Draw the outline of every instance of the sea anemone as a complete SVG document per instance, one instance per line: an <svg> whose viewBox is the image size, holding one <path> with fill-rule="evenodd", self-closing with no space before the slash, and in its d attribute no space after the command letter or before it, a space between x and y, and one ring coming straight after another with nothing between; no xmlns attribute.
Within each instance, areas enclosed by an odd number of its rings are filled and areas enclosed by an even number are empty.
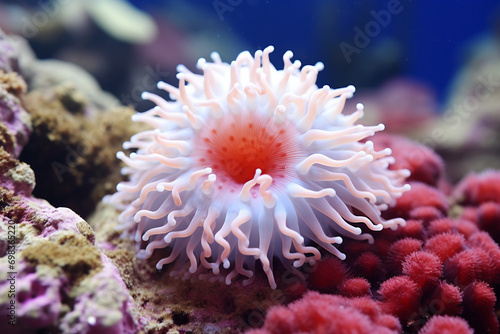
<svg viewBox="0 0 500 334"><path fill-rule="evenodd" d="M246 277L245 284L250 282L255 273L255 264L259 260L272 288L277 287L273 272L273 257L278 257L287 269L299 275L296 268L321 258L320 247L342 259L346 256L333 246L342 242L341 235L373 242L373 237L358 225L364 225L374 232L404 224L404 219L397 217L385 221L380 214L410 187L403 182L410 175L408 170L389 170L389 165L395 162L390 149L376 151L371 141L359 142L385 128L381 125L373 126L354 125L363 114L363 104L358 104L355 111L347 115L341 114L346 100L351 97L356 89L352 86L336 89L325 86L319 89L315 83L323 64L302 67L299 61L291 62L292 52L288 50L283 56L284 70L276 70L269 60L271 46L252 55L243 51L232 64L223 63L216 52L211 55L213 63L201 58L196 65L204 74L191 73L185 66L178 66L179 88L160 81L157 87L169 93L170 101L149 92L143 93L143 98L157 104L151 110L133 115L133 120L149 124L153 129L136 134L122 146L136 151L128 156L121 151L116 156L128 165L121 170L130 179L117 185L118 192L107 199L122 212L119 217L120 228L137 242L139 258L149 258L156 249L169 249L170 253L156 264L158 269L175 261L179 265L170 274L195 273L204 266L218 276L222 267L227 270L226 284L240 274Z"/></svg>

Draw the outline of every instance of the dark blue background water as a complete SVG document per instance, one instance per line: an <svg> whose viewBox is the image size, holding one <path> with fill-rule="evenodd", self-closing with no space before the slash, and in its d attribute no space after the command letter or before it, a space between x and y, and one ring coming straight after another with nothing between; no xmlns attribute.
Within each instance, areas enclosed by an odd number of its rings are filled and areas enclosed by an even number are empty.
<svg viewBox="0 0 500 334"><path fill-rule="evenodd" d="M387 10L389 1L373 0L352 1L346 0L287 1L235 0L229 1L191 0L186 2L206 10L210 24L223 26L222 32L211 37L219 42L225 38L224 31L238 36L256 49L273 45L277 48L272 62L279 61L278 55L289 49L294 51L295 59L300 59L303 64L313 64L318 61L323 61L327 67L319 79L320 83L327 83L336 86L353 83L358 86L373 86L394 75L404 75L422 81L435 89L442 100L453 77L464 58L469 44L483 34L492 33L499 18L500 2L496 0L451 0L447 1L429 0L400 0L401 12L391 16L391 22L379 32L359 54L353 54L350 64L343 55L339 45L343 42L354 45L355 27L365 31L366 25L375 20L370 11ZM159 6L159 1L132 0L133 4L140 8L151 11Z"/></svg>
<svg viewBox="0 0 500 334"><path fill-rule="evenodd" d="M309 0L128 0L136 7L150 14L164 27L159 30L160 39L154 48L114 40L99 28L79 33L78 37L70 32L52 39L43 38L30 40L39 58L58 58L81 65L95 76L104 89L118 96L127 95L137 87L149 89L138 84L147 73L144 68L162 67L164 72L175 73L175 65L180 62L192 69L199 57L208 57L211 51L219 51L224 61L230 61L246 48L252 52L273 44L276 50L270 57L277 68L282 66L281 56L286 50L293 50L295 59L301 60L303 65L323 61L326 69L319 74L318 83L337 87L352 84L359 89L379 86L391 78L404 76L421 82L435 91L440 102L444 102L451 84L469 54L483 41L496 39L500 46L500 0ZM0 0L0 2L31 6L35 11L49 1L65 4L69 0ZM387 18L387 24L380 24L374 16L390 13L391 6L398 9ZM100 67L88 63L88 59L97 55L103 59ZM175 84L175 75L160 78ZM80 57L67 58L67 48ZM122 101L136 105L140 97L137 93L136 99ZM346 47L356 51L346 55Z"/></svg>

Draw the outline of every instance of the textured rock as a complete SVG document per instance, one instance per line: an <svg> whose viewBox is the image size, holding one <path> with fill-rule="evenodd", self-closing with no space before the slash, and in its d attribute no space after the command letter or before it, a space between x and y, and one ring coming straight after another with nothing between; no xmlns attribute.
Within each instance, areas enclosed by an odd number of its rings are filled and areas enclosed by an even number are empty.
<svg viewBox="0 0 500 334"><path fill-rule="evenodd" d="M136 333L140 328L138 320L131 315L132 303L127 289L117 270L94 244L95 238L93 231L85 221L68 208L55 208L46 201L30 197L35 183L33 171L26 164L14 159L0 146L0 318L0 331L11 333L36 333L43 331L66 333Z"/></svg>
<svg viewBox="0 0 500 334"><path fill-rule="evenodd" d="M15 46L0 29L0 125L0 146L4 147L7 152L11 153L14 157L18 157L23 147L27 142L31 131L31 125L29 116L22 106L21 99L26 92L26 84L16 71L18 70Z"/></svg>
<svg viewBox="0 0 500 334"><path fill-rule="evenodd" d="M30 92L26 98L26 105L31 114L33 126L33 133L20 158L30 164L35 171L39 186L34 191L35 196L43 198L56 206L67 206L83 216L89 215L104 195L113 191L120 178L120 163L115 156L122 143L134 131L138 128L129 120L133 112L131 108L119 107L104 111L97 111L81 92L70 85L64 85L37 91Z"/></svg>

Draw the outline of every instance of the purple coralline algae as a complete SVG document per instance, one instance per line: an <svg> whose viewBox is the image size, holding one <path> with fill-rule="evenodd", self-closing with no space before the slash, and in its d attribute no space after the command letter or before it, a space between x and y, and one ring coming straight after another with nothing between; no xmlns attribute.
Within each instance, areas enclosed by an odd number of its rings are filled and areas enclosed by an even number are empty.
<svg viewBox="0 0 500 334"><path fill-rule="evenodd" d="M91 227L79 216L67 207L56 208L43 199L34 198L32 194L35 184L35 174L27 164L17 159L30 133L30 117L21 105L21 99L27 88L21 76L13 71L17 66L14 49L5 36L0 34L0 320L0 333L33 333L46 332L69 333L137 333L141 328L139 317L133 317L131 311L133 304L128 291L116 268L95 245L95 236Z"/></svg>
<svg viewBox="0 0 500 334"><path fill-rule="evenodd" d="M0 31L0 123L2 127L6 127L8 134L3 134L0 138L0 142L5 143L4 146L8 152L12 153L14 157L18 157L23 146L27 143L31 130L31 126L29 114L25 111L21 103L21 97L26 91L26 86L23 79L13 70L17 68L17 60L15 56L14 46L9 41L5 35Z"/></svg>
<svg viewBox="0 0 500 334"><path fill-rule="evenodd" d="M33 173L27 165L12 158L0 146L0 168L2 176L0 180L0 248L2 252L0 260L0 317L10 321L0 321L0 331L7 330L11 333L35 333L43 329L52 329L58 332L69 333L133 333L138 331L138 322L130 315L131 299L122 279L117 270L106 257L94 244L95 240L93 231L85 221L68 208L55 208L46 201L29 197L34 184Z"/></svg>

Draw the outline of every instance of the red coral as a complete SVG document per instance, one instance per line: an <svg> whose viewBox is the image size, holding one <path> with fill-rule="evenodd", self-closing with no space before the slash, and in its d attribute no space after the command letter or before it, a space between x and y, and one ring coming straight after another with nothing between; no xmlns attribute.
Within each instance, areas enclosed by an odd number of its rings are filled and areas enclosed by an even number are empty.
<svg viewBox="0 0 500 334"><path fill-rule="evenodd" d="M462 309L461 305L462 301L462 295L459 288L452 284L445 282L441 282L436 288L430 298L429 305L429 309L432 314L453 315L458 315L462 313Z"/></svg>
<svg viewBox="0 0 500 334"><path fill-rule="evenodd" d="M469 207L463 207L460 216L461 219L464 219L472 222L477 223L478 218L477 207L467 206Z"/></svg>
<svg viewBox="0 0 500 334"><path fill-rule="evenodd" d="M406 192L399 198L398 198L394 207L390 208L382 213L388 218L399 217L410 218L410 213L413 209L423 207L434 207L444 214L447 214L448 208L448 203L444 194L435 188L420 182L410 182L411 190Z"/></svg>
<svg viewBox="0 0 500 334"><path fill-rule="evenodd" d="M412 281L409 277L403 276L395 276L382 283L378 291L381 299L380 304L384 312L391 314L399 318L402 323L406 323L407 319L413 314L417 313L419 302L421 295L421 291L416 283Z"/></svg>
<svg viewBox="0 0 500 334"><path fill-rule="evenodd" d="M477 223L477 207L473 206L464 206L463 208L462 206L462 211L460 214L460 218L463 219L476 223Z"/></svg>
<svg viewBox="0 0 500 334"><path fill-rule="evenodd" d="M443 217L443 213L438 209L432 206L420 206L422 207L417 207L413 209L409 212L409 218L423 221L423 222L427 223L433 220L438 219Z"/></svg>
<svg viewBox="0 0 500 334"><path fill-rule="evenodd" d="M427 240L424 249L433 253L439 257L442 262L446 261L449 258L460 252L464 249L465 245L465 241L464 237L460 234L452 233L442 233L444 234L439 234Z"/></svg>
<svg viewBox="0 0 500 334"><path fill-rule="evenodd" d="M468 240L469 245L481 248L482 249L487 252L490 258L490 266L491 276L493 279L492 283L500 283L500 249L499 245L495 242L489 234L485 232L478 232L470 236Z"/></svg>
<svg viewBox="0 0 500 334"><path fill-rule="evenodd" d="M494 273L491 269L491 262L488 253L480 248L470 248L472 249L467 249L455 255L445 262L444 269L444 273L447 280L456 284L459 286L466 286L476 280L483 280L490 283L494 277Z"/></svg>
<svg viewBox="0 0 500 334"><path fill-rule="evenodd" d="M487 231L493 238L496 242L500 242L500 204L492 202L487 202L480 205L477 211L477 220L478 227L482 230Z"/></svg>
<svg viewBox="0 0 500 334"><path fill-rule="evenodd" d="M457 230L457 225L455 221L453 219L446 217L447 218L438 219L431 221L428 227L428 233L429 237L446 232L456 232Z"/></svg>
<svg viewBox="0 0 500 334"><path fill-rule="evenodd" d="M385 272L384 268L382 264L382 260L375 254L371 252L365 252L360 255L354 262L352 266L352 270L355 275L366 278L369 281L373 283L377 283L385 277Z"/></svg>
<svg viewBox="0 0 500 334"><path fill-rule="evenodd" d="M494 312L494 306L496 301L496 297L494 292L489 285L484 282L476 281L467 286L464 290L464 316L477 333L498 333L499 329L499 324Z"/></svg>
<svg viewBox="0 0 500 334"><path fill-rule="evenodd" d="M374 143L375 149L383 149L387 147L392 150L392 154L395 158L395 162L389 169L408 169L411 173L407 180L410 181L417 181L425 183L432 186L436 186L443 175L444 169L444 164L441 158L433 151L429 148L416 142L400 136L393 135L382 133L378 133L370 138Z"/></svg>
<svg viewBox="0 0 500 334"><path fill-rule="evenodd" d="M463 192L462 203L470 206L454 206L452 217L448 216L448 203L445 194L439 190L421 182L411 182L412 190L404 194L392 209L386 210L387 217L401 216L406 218L408 224L375 237L374 243L346 240L343 251L360 256L353 256L345 263L333 258L319 262L316 271L311 274L308 280L309 286L325 291L337 293L350 300L349 306L337 301L335 306L351 307L372 320L375 316L369 302L377 301L382 313L377 316L377 325L395 330L400 327L398 320L402 323L404 332L425 334L440 333L497 333L499 329L494 288L500 287L500 247L497 242L500 237L500 203L492 200L497 192L484 183L487 178L479 179L475 176L474 182L464 182L460 188ZM315 315L317 308L310 312L305 306L302 310L309 322L309 327L305 332L327 333L348 330L364 332L369 331L364 322L357 315L349 320L361 322L355 326L343 324L331 328L325 315ZM306 327L297 325L294 319L290 328L284 323L298 314L290 311L282 317L268 317L265 328L253 334L286 333L298 333Z"/></svg>
<svg viewBox="0 0 500 334"><path fill-rule="evenodd" d="M448 217L440 219L434 220L429 224L428 229L428 233L430 237L439 234L447 232L457 232L464 235L466 238L480 230L474 223L464 219L452 219Z"/></svg>
<svg viewBox="0 0 500 334"><path fill-rule="evenodd" d="M374 244L373 244L376 255L377 254L382 257L387 255L388 254L393 242L398 238L394 237L398 234L391 236L391 232L395 232L393 231L387 231L388 233L382 237L380 238L375 238Z"/></svg>
<svg viewBox="0 0 500 334"><path fill-rule="evenodd" d="M457 219L457 231L461 234L465 236L467 238L473 234L479 231L479 229L475 223L465 219Z"/></svg>
<svg viewBox="0 0 500 334"><path fill-rule="evenodd" d="M475 233L469 237L468 241L469 245L481 247L481 248L490 253L493 259L499 258L500 247L487 232L482 231Z"/></svg>
<svg viewBox="0 0 500 334"><path fill-rule="evenodd" d="M348 279L343 282L339 288L339 293L344 296L349 297L354 297L371 296L370 283L365 278L361 278L357 277L359 278L354 278Z"/></svg>
<svg viewBox="0 0 500 334"><path fill-rule="evenodd" d="M404 238L393 243L390 248L387 258L387 266L389 271L394 274L400 274L402 271L402 263L407 255L417 251L421 250L422 246L422 242L419 240L411 238Z"/></svg>
<svg viewBox="0 0 500 334"><path fill-rule="evenodd" d="M291 304L287 307L279 306L271 308L268 313L262 329L250 331L246 334L283 334L316 333L371 333L384 334L401 332L401 327L397 319L388 319L388 315L382 313L376 302L369 298L363 297L351 299L339 296L325 295L315 292L309 292L301 299Z"/></svg>
<svg viewBox="0 0 500 334"><path fill-rule="evenodd" d="M377 248L374 244L366 243L368 242L364 241L353 240L346 238L343 242L343 252L347 254L361 254L365 252L376 252ZM389 230L387 230L387 232L392 233L395 231Z"/></svg>
<svg viewBox="0 0 500 334"><path fill-rule="evenodd" d="M426 236L426 232L423 225L422 221L414 219L411 219L406 221L406 225L398 228L398 232L405 237L408 237L420 240L424 240Z"/></svg>
<svg viewBox="0 0 500 334"><path fill-rule="evenodd" d="M348 274L346 266L344 262L337 258L332 256L329 256L317 262L317 263L314 269L310 274L308 280L309 286L314 289L323 292L333 292L348 278Z"/></svg>
<svg viewBox="0 0 500 334"><path fill-rule="evenodd" d="M454 192L454 196L459 203L467 205L476 205L488 202L495 202L500 204L500 171L489 170L478 174L470 174L458 184Z"/></svg>
<svg viewBox="0 0 500 334"><path fill-rule="evenodd" d="M475 281L467 286L464 290L464 300L466 303L467 309L473 309L480 313L487 312L493 310L496 300L495 293L487 283L479 281Z"/></svg>
<svg viewBox="0 0 500 334"><path fill-rule="evenodd" d="M419 332L419 334L473 334L474 332L469 326L467 322L463 319L458 317L446 316L433 316Z"/></svg>
<svg viewBox="0 0 500 334"><path fill-rule="evenodd" d="M377 320L377 324L380 326L385 327L389 329L394 332L400 333L401 331L401 325L398 319L395 317L391 315L387 314L383 314L378 316Z"/></svg>
<svg viewBox="0 0 500 334"><path fill-rule="evenodd" d="M418 251L406 256L406 257L402 265L403 273L411 278L412 281L416 283L419 287L425 291L434 286L435 286L442 274L443 265L440 259L435 255L426 251Z"/></svg>
<svg viewBox="0 0 500 334"><path fill-rule="evenodd" d="M295 300L303 296L308 290L304 281L302 281L291 273L284 273L281 277L281 281L282 291L286 296L292 300Z"/></svg>

